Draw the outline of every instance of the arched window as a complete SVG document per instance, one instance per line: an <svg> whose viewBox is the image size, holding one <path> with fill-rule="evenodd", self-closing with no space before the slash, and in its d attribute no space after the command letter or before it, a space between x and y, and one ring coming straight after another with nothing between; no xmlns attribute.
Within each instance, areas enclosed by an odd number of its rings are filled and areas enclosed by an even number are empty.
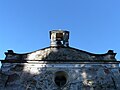
<svg viewBox="0 0 120 90"><path fill-rule="evenodd" d="M60 87L64 86L67 82L68 77L67 79L68 75L66 74L67 73L63 71L59 71L55 73L55 76L54 81L56 85Z"/></svg>

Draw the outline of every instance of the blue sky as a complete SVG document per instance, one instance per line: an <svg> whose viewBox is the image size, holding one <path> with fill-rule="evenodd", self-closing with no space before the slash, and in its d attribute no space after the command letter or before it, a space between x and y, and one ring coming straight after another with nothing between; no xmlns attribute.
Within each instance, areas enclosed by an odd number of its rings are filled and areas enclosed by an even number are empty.
<svg viewBox="0 0 120 90"><path fill-rule="evenodd" d="M120 61L120 44L119 40L120 26L120 0L0 0L0 59L4 59L4 52L5 52L9 49L11 49L15 51L13 52L20 53L24 53L33 51L46 47L50 45L49 32L50 30L57 29L69 30L70 32L70 46L73 47L90 52L95 53L105 53L110 49L114 50L117 54L116 58Z"/></svg>

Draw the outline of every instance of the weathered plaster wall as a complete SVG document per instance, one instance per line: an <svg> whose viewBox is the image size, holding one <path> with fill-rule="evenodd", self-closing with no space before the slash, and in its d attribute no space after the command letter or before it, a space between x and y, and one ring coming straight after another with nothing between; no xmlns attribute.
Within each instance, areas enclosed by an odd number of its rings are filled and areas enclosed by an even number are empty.
<svg viewBox="0 0 120 90"><path fill-rule="evenodd" d="M120 79L119 63L116 61L115 56L117 54L112 51L111 50L104 54L94 54L84 51L69 47L50 47L28 53L24 54L19 54L15 53L11 50L6 53L6 57L4 62L2 63L2 67L0 77L0 90L50 90L120 90L120 82L119 77ZM55 73L59 73L58 75ZM56 79L57 76L57 81Z"/></svg>
<svg viewBox="0 0 120 90"><path fill-rule="evenodd" d="M90 64L82 63L84 64L74 63L65 63L67 64L60 63L56 64L52 63L48 63L31 62L27 63L4 63L2 67L2 74L0 74L0 90L120 90L120 82L119 77L120 79L120 73L118 64ZM65 85L61 87L57 86L55 82L55 73L59 71L62 71L66 73L67 77L67 81Z"/></svg>

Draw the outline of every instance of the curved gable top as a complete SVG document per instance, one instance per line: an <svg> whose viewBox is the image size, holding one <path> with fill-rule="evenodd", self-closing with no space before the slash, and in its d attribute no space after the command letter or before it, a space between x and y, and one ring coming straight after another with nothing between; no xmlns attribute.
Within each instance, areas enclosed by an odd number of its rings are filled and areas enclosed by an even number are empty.
<svg viewBox="0 0 120 90"><path fill-rule="evenodd" d="M6 59L11 59L26 60L116 60L115 57L116 53L115 53L111 50L110 49L107 53L103 54L95 54L80 50L70 47L58 47L60 48L56 47L49 47L42 49L32 52L24 54L19 54L15 53L12 51L8 51L6 54Z"/></svg>

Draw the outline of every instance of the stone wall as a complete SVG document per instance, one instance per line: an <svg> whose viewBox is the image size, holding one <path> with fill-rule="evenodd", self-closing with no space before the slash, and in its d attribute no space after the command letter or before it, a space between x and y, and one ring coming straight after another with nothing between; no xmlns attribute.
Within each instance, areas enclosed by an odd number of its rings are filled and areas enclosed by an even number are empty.
<svg viewBox="0 0 120 90"><path fill-rule="evenodd" d="M35 62L21 63L4 63L2 67L2 72L0 75L0 90L120 90L120 82L119 77L120 79L120 73L118 64L115 63L111 64L107 63L105 64L95 63L87 64L87 62L81 63L82 64L73 62L71 63L63 63L63 62L55 64L53 62L51 63L36 62L34 61ZM63 83L54 79L61 79L61 81L63 80ZM62 73L58 75L56 73ZM60 76L61 78L58 77Z"/></svg>
<svg viewBox="0 0 120 90"><path fill-rule="evenodd" d="M80 50L70 47L64 47L60 46L62 47L49 47L45 48L32 52L23 54L19 54L15 53L11 50L7 50L9 51L4 54L6 54L6 58L2 62L2 66L0 76L0 90L120 90L120 79L119 81L120 76L119 63L115 58L116 53L115 53L111 50L104 54L95 54Z"/></svg>

